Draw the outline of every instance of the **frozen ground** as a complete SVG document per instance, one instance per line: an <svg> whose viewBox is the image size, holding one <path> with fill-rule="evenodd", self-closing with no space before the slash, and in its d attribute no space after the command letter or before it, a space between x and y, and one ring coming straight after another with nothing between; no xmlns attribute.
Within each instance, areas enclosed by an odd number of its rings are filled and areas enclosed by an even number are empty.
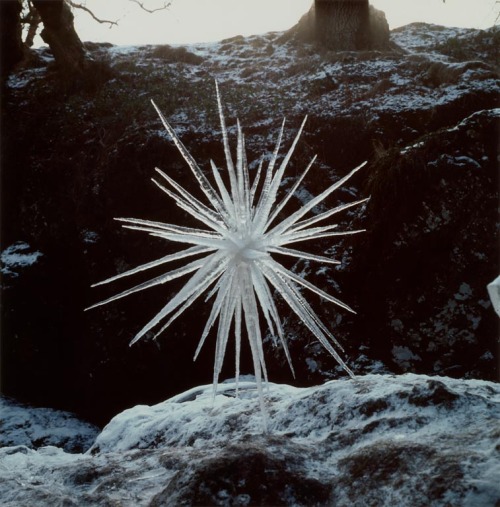
<svg viewBox="0 0 500 507"><path fill-rule="evenodd" d="M69 453L86 451L93 443L99 431L97 427L79 420L72 414L47 408L37 408L27 406L5 397L0 397L0 447L21 446L36 449L47 446L57 446Z"/></svg>
<svg viewBox="0 0 500 507"><path fill-rule="evenodd" d="M178 133L189 126L205 133L214 126L197 100L189 100L192 87L217 79L221 85L230 114L238 115L245 126L251 121L253 129L271 122L278 128L280 117L302 117L306 114L329 120L334 115L355 115L363 111L367 122L377 121L380 114L398 114L432 109L455 102L475 91L499 89L499 79L490 62L495 59L490 50L495 44L498 28L485 31L415 23L393 31L391 36L402 52L319 52L311 45L285 42L281 32L245 37L238 36L221 42L175 46L92 46L96 55L110 59L112 65L131 77L147 70L150 82L170 74L174 80L190 82L180 93L186 95L186 100L181 100L181 110L168 116ZM14 89L23 88L35 80L44 79L46 71L37 67L10 77L9 86ZM162 98L158 96L148 97L141 92L145 99L154 98L163 110ZM42 51L42 58L47 59L47 54Z"/></svg>

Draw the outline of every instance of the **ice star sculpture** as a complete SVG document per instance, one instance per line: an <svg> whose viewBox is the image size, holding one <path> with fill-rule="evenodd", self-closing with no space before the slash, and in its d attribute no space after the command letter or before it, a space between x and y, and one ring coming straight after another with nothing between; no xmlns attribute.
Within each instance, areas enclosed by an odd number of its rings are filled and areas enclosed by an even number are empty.
<svg viewBox="0 0 500 507"><path fill-rule="evenodd" d="M302 132L307 116L302 124L287 154L276 168L285 121L281 127L276 146L261 181L262 159L252 182L250 177L245 151L245 142L241 127L237 121L237 157L235 166L232 159L219 89L216 82L216 90L228 179L225 183L217 166L211 161L214 184L210 182L153 101L154 106L164 126L190 168L207 200L203 203L161 170L155 169L163 179L163 184L153 179L154 183L180 207L202 224L200 229L134 218L117 218L127 228L143 231L166 240L191 246L179 252L168 255L93 285L105 284L169 262L198 257L177 268L89 307L94 308L156 285L193 273L181 290L132 338L131 346L154 328L159 328L154 338L163 332L204 293L208 292L207 300L214 298L212 308L194 356L195 360L211 329L218 319L213 381L215 392L232 326L236 351L236 383L239 376L239 362L243 325L250 345L257 386L262 407L262 379L267 380L259 313L263 315L274 341L280 340L292 372L293 368L281 321L273 296L273 290L282 297L304 324L347 372L353 374L333 346L343 349L316 314L301 292L303 287L330 302L352 312L347 305L283 266L272 257L274 253L322 263L339 264L336 260L288 247L314 239L357 233L362 231L335 232L337 224L315 226L337 213L362 203L368 199L359 200L304 218L311 211L344 183L366 163L360 165L279 223L277 218L299 186L314 162L315 156L288 193L276 204L278 191L286 168Z"/></svg>

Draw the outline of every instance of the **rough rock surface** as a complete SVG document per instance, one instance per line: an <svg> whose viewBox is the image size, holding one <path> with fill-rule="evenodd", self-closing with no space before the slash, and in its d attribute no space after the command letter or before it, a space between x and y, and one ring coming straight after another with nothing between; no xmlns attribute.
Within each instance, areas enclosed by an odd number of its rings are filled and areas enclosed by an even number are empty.
<svg viewBox="0 0 500 507"><path fill-rule="evenodd" d="M500 494L498 479L500 471L500 385L491 382L405 374L400 376L370 375L351 380L335 380L318 387L298 388L270 383L267 399L267 434L262 431L263 420L253 382L241 382L239 398L235 398L235 384L224 384L212 402L212 386L198 387L155 406L137 406L116 416L104 429L88 452L80 455L68 454L54 446L33 450L20 446L0 449L0 503L6 507L23 505L128 506L228 505L347 506L385 505L407 507L435 507L447 505L473 507L498 505Z"/></svg>
<svg viewBox="0 0 500 507"><path fill-rule="evenodd" d="M99 432L99 428L86 422L81 421L73 414L46 408L34 408L4 397L0 397L0 448L4 447L21 446L34 449L49 446L56 446L68 453L80 453L86 451L93 443Z"/></svg>
<svg viewBox="0 0 500 507"><path fill-rule="evenodd" d="M418 142L403 149L382 154L373 164L364 192L372 196L365 215L372 217L369 232L352 247L358 252L350 269L357 281L354 285L359 296L358 303L362 315L354 324L359 334L371 335L370 347L388 362L403 371L439 372L459 376L478 377L490 367L498 342L494 330L497 325L497 317L492 311L487 289L497 267L484 261L496 257L498 244L495 240L498 223L497 205L499 187L496 139L500 109L476 112L453 126L422 137ZM385 296L382 300L372 297L381 290Z"/></svg>

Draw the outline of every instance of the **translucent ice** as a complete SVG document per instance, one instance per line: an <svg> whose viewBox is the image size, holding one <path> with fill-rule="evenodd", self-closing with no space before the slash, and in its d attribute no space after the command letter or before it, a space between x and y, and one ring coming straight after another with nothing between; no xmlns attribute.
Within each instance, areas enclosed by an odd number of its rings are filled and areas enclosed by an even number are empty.
<svg viewBox="0 0 500 507"><path fill-rule="evenodd" d="M281 162L277 165L285 121L282 126L267 168L263 169L261 163L252 182L245 152L245 139L238 121L236 163L232 158L219 90L216 83L216 88L226 165L227 181L223 180L223 172L211 161L212 183L198 165L158 108L153 102L163 124L191 170L207 201L203 203L162 171L157 169L160 180L153 180L176 204L200 223L201 229L159 222L129 218L119 218L126 228L139 230L189 247L175 254L168 255L108 279L98 285L170 262L196 256L203 256L96 304L92 308L191 273L183 288L134 336L131 345L155 328L157 336L205 293L208 299L213 299L212 308L195 354L195 359L214 325L218 322L213 380L215 393L229 337L234 335L236 352L236 380L239 375L239 357L243 327L249 341L258 389L262 395L262 381L268 381L259 315L263 316L271 335L281 343L292 371L293 367L273 294L279 294L310 331L349 374L353 375L337 351L343 349L316 314L300 290L304 288L318 296L351 312L347 305L283 266L272 255L279 254L323 263L338 264L335 259L291 248L288 245L325 237L353 234L361 231L337 231L337 224L320 225L328 218L339 212L367 201L358 200L306 218L307 214L343 184L365 164L361 164L280 222L278 216L313 164L316 156L299 177L288 194L278 201L278 194L287 165L295 149L305 124L304 120L291 146Z"/></svg>

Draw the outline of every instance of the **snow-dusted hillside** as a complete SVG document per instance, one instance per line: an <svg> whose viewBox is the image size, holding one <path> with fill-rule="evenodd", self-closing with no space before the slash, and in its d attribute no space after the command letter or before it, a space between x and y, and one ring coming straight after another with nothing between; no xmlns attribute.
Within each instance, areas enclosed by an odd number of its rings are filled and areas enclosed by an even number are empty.
<svg viewBox="0 0 500 507"><path fill-rule="evenodd" d="M235 398L235 384L223 384L212 402L212 386L198 387L155 406L137 406L118 415L106 426L86 454L69 454L57 447L46 447L36 450L20 445L0 448L0 501L4 507L61 505L88 506L268 505L307 506L317 505L358 506L439 507L443 506L492 507L500 503L500 385L485 381L463 380L407 374L402 376L370 375L351 380L330 381L321 386L300 389L285 385L270 384L266 399L269 433L262 433L262 419L254 383L246 381L240 384L240 398Z"/></svg>

